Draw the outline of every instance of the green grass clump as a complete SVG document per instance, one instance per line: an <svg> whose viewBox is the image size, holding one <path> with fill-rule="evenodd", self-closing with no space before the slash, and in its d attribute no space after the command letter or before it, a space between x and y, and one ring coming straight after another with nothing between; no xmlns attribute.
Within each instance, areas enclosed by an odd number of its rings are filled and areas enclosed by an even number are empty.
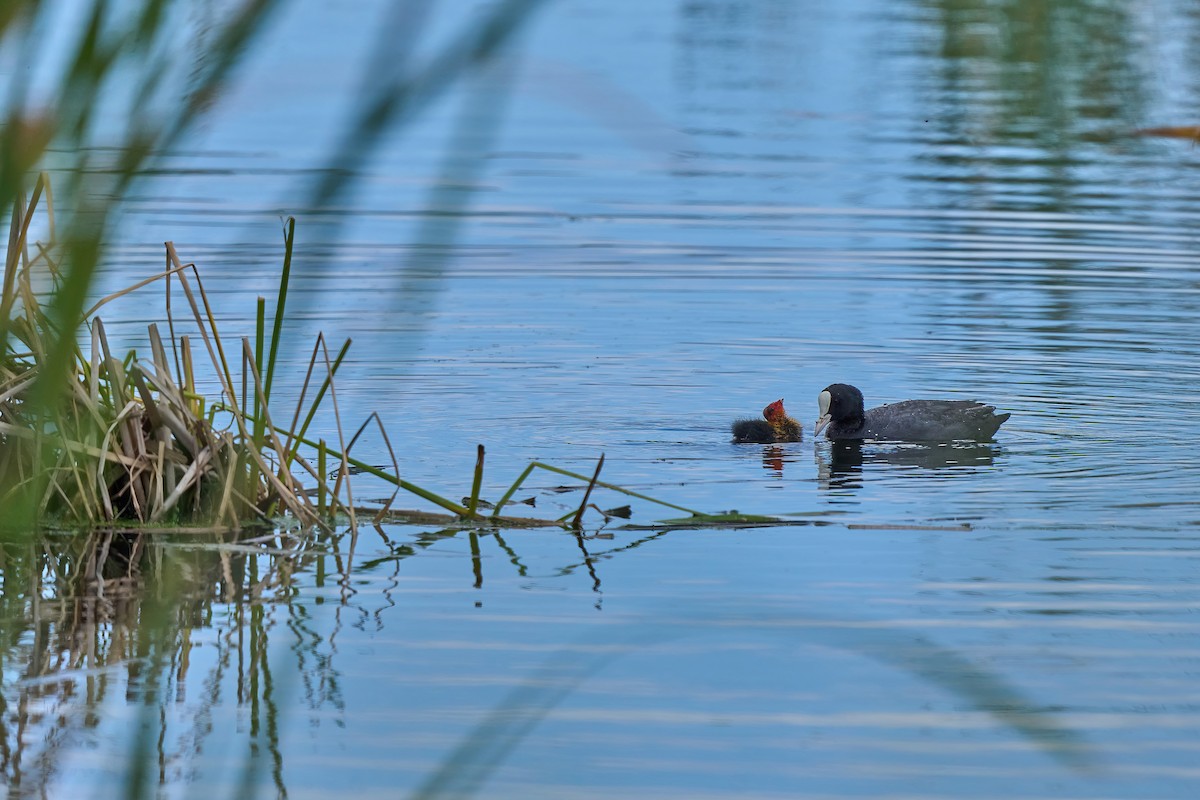
<svg viewBox="0 0 1200 800"><path fill-rule="evenodd" d="M286 512L308 522L317 521L319 512L291 473L292 466L308 466L272 430L255 349L242 339L243 390L253 392L250 404L237 395L229 361L195 266L183 264L168 242L166 271L100 301L85 315L81 346L77 341L54 405L43 408L31 396L46 367L45 356L61 332L40 301L58 290L61 273L54 258L54 241L29 247L27 235L46 182L39 180L30 203L14 208L0 306L4 348L0 353L0 506L22 510L18 517L27 523L51 521L72 524L128 519L143 522L182 522L237 526L241 521ZM153 281L177 282L199 329L201 345L222 385L222 401L209 404L195 389L196 362L190 336L164 341L156 324L149 325L150 357L141 359L136 352L114 356L101 318L93 313L109 302ZM290 227L286 253L291 251Z"/></svg>
<svg viewBox="0 0 1200 800"><path fill-rule="evenodd" d="M271 388L282 342L295 224L290 218L285 228L284 257L272 328L268 333L265 300L258 298L256 335L231 344L219 331L198 268L182 261L168 241L164 271L100 300L69 328L76 331L67 370L55 377L47 355L63 334L41 300L60 291L61 271L55 257L53 213L45 203L50 242L28 244L29 229L48 184L42 177L28 203L18 202L13 209L0 312L0 506L9 510L5 523L27 528L40 524L93 525L117 521L233 527L286 514L303 524L323 524L339 514L354 522L357 514L395 514L389 500L382 509L356 509L348 478L353 472L371 474L468 522L502 526L555 524L579 529L591 495L598 486L695 515L700 513L598 480L603 456L591 477L532 461L486 517L479 497L485 453L480 444L470 495L460 504L399 478L398 458L392 453L392 472L350 457L366 425L345 442L333 380L351 342L332 357L319 335L298 400L281 425L272 415ZM114 355L98 310L155 281L166 286L168 337L154 323L148 326L149 356ZM584 497L577 509L554 521L500 516L500 511L535 468L584 481ZM335 449L306 436L318 409L327 399L337 422L339 445ZM196 338L176 334L170 287L179 286ZM220 385L219 397L209 400L197 389L196 374L201 365ZM384 443L389 439L375 414ZM45 384L54 391L36 393Z"/></svg>

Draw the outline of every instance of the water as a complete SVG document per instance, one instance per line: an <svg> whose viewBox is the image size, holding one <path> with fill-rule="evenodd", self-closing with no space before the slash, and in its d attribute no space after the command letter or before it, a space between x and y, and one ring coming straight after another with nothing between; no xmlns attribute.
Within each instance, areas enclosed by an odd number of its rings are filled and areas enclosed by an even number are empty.
<svg viewBox="0 0 1200 800"><path fill-rule="evenodd" d="M199 131L129 203L103 287L120 288L160 267L163 239L201 266L225 329L251 329L254 294L271 292L279 262L279 215L297 214L304 273L293 286L295 352L283 390L296 389L310 333L355 338L338 397L350 426L379 411L407 479L456 498L468 492L477 442L488 448L484 496L495 499L533 458L584 473L605 453L604 479L691 508L779 515L796 524L739 529L637 530L591 517L586 538L552 530L471 533L401 525L255 544L258 554L179 537L150 537L148 571L187 588L168 642L157 651L114 586L90 625L65 570L88 552L59 538L5 552L5 773L15 794L117 796L139 713L150 708L151 780L167 797L235 793L249 759L263 796L397 795L412 792L449 763L463 781L482 763L482 796L891 797L1191 797L1200 778L1198 508L1194 386L1200 376L1195 149L1189 142L1130 135L1138 127L1190 123L1198 91L1192 43L1200 18L1188 4L661 2L631 6L583 0L549 6L524 38L508 107L446 273L400 285L461 94L384 144L351 194L333 211L305 213L304 189L360 76L346 42L370 41L381 11L315 1L292 4ZM728 444L728 423L781 396L811 432L817 392L835 380L856 383L874 404L918 397L980 398L1013 415L992 444L968 448L868 445L850 454L813 440L771 448ZM107 313L113 336L135 345L162 299L154 288ZM536 472L523 492L546 518L568 513L581 496L552 490L569 479ZM462 16L437 7L426 48L451 32ZM632 524L678 514L634 501ZM378 436L359 452L374 464L391 461ZM146 664L159 651L170 665L156 685ZM355 497L386 498L386 488L361 481ZM605 492L601 509L629 501Z"/></svg>

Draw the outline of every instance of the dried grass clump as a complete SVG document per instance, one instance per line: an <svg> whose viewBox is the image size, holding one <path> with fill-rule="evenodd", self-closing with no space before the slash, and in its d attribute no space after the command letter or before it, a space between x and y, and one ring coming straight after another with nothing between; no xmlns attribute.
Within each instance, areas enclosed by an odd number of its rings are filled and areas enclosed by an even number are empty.
<svg viewBox="0 0 1200 800"><path fill-rule="evenodd" d="M243 397L237 395L229 361L196 267L181 263L171 243L166 244L167 270L102 300L84 315L91 348L76 346L68 373L47 393L39 382L56 380L43 372L46 356L61 331L41 303L60 284L61 272L53 256L53 214L48 211L51 242L30 247L26 238L46 182L39 180L30 202L14 207L0 310L0 508L24 508L28 519L87 524L119 519L237 525L242 521L288 512L307 524L325 516L291 474L296 466L321 482L320 474L293 450L291 437L281 440L270 421L261 369L263 334L261 297L257 349L246 338L240 341ZM193 344L187 335L165 344L156 324L149 325L150 357L142 360L133 351L118 359L111 350L102 319L94 314L105 304L154 281L164 281L178 284L199 330L200 346L222 385L222 401L210 404L196 391ZM281 293L270 357L274 360L286 292ZM293 222L289 221L283 286L290 263ZM333 491L319 495L337 503ZM38 284L49 287L49 293L34 291Z"/></svg>
<svg viewBox="0 0 1200 800"><path fill-rule="evenodd" d="M418 518L423 513L393 510L391 498L380 508L356 509L348 478L353 472L371 474L450 513L444 522L467 521L495 525L580 527L585 509L594 508L608 521L611 515L588 502L594 488L603 487L704 518L699 512L598 480L603 456L591 477L532 461L493 507L480 499L485 451L480 444L470 496L458 504L401 478L394 452L391 472L350 457L352 447L373 420L387 445L383 422L373 413L348 442L342 431L333 379L351 344L348 339L334 357L318 335L298 401L283 426L271 417L271 389L285 316L295 223L287 220L283 263L272 331L267 332L265 300L258 297L256 335L228 348L219 331L197 267L181 261L172 243L167 242L165 270L106 298L64 326L43 305L43 298L56 298L64 278L55 257L53 214L47 201L49 243L28 244L29 229L47 184L42 177L27 205L22 199L14 205L0 305L0 507L7 512L0 523L94 525L120 520L142 523L238 527L250 519L270 521L285 513L303 525L322 524L340 514L354 524L358 511L382 519ZM131 352L118 359L113 353L98 310L135 290L160 281L165 286L168 335L165 341L156 323L148 325L149 359ZM584 481L584 497L578 508L555 520L500 516L501 509L536 468ZM337 424L337 450L305 436L326 396ZM186 314L199 336L175 335L171 287L181 290ZM54 376L49 365L63 335L74 343L66 368ZM220 384L220 397L209 402L196 388L198 366Z"/></svg>

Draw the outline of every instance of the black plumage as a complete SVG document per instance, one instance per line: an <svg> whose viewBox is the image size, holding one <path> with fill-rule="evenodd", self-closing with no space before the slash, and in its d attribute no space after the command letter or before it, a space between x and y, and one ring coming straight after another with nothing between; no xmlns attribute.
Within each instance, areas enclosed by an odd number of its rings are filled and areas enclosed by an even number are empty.
<svg viewBox="0 0 1200 800"><path fill-rule="evenodd" d="M801 441L804 429L797 421L786 414L782 398L768 405L763 412L763 419L746 419L736 420L732 425L733 443L776 443Z"/></svg>
<svg viewBox="0 0 1200 800"><path fill-rule="evenodd" d="M889 404L865 410L862 393L856 388L847 384L832 384L822 391L818 398L820 413L816 431L819 436L823 429L828 440L857 440L868 439L914 441L991 440L1001 424L1011 416L1007 413L997 414L994 407L974 401L948 400L912 400Z"/></svg>

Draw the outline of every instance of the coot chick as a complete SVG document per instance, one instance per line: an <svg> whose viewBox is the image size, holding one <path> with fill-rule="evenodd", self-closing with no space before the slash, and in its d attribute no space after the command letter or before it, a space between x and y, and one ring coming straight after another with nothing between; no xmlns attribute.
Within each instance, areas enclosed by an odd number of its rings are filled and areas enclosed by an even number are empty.
<svg viewBox="0 0 1200 800"><path fill-rule="evenodd" d="M872 439L913 441L990 440L1003 422L1011 416L1007 413L996 414L994 407L973 401L913 400L884 405L864 411L863 395L856 387L845 384L832 384L821 392L818 399L820 416L816 424L816 436L823 430L828 440L853 440Z"/></svg>
<svg viewBox="0 0 1200 800"><path fill-rule="evenodd" d="M764 419L745 419L735 421L732 426L733 443L764 443L797 442L802 438L802 425L785 413L782 398L768 405L763 412Z"/></svg>

